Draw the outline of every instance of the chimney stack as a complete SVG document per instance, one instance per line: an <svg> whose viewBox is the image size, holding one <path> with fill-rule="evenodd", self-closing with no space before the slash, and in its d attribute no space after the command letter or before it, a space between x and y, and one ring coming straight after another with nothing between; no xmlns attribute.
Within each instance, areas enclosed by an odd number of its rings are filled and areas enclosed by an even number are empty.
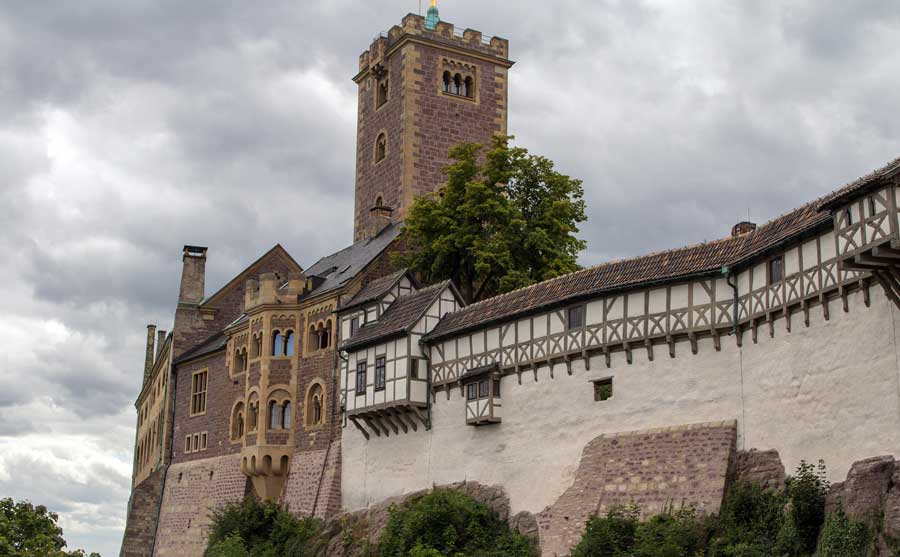
<svg viewBox="0 0 900 557"><path fill-rule="evenodd" d="M157 337L157 341L155 361L158 359L163 348L167 334L167 332L163 330L159 330Z"/></svg>
<svg viewBox="0 0 900 557"><path fill-rule="evenodd" d="M394 211L392 207L386 206L382 203L377 203L370 211L374 214L375 226L373 236L377 235L383 230L393 221L392 216ZM378 201L380 202L381 198L379 196Z"/></svg>
<svg viewBox="0 0 900 557"><path fill-rule="evenodd" d="M154 361L154 345L156 330L156 325L148 325L147 330L146 351L145 355L144 384L148 381Z"/></svg>
<svg viewBox="0 0 900 557"><path fill-rule="evenodd" d="M732 229L731 237L736 237L745 234L753 232L756 230L757 226L756 224L748 221L743 221L736 224Z"/></svg>
<svg viewBox="0 0 900 557"><path fill-rule="evenodd" d="M203 300L205 292L205 267L208 249L204 247L185 245L183 252L183 270L180 289L179 299L179 303L197 304Z"/></svg>

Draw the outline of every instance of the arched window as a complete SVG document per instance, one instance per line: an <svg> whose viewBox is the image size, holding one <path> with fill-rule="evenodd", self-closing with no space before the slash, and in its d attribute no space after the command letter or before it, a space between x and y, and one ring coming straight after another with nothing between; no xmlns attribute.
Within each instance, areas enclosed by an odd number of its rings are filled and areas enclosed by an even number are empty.
<svg viewBox="0 0 900 557"><path fill-rule="evenodd" d="M276 330L277 331L273 331L272 352L272 356L284 356L284 339L280 331Z"/></svg>
<svg viewBox="0 0 900 557"><path fill-rule="evenodd" d="M378 196L376 199L375 203L375 207L378 208L383 207L383 200L382 196Z"/></svg>
<svg viewBox="0 0 900 557"><path fill-rule="evenodd" d="M283 429L290 429L292 424L292 406L290 401L285 401L282 407L281 412L282 416L281 425Z"/></svg>
<svg viewBox="0 0 900 557"><path fill-rule="evenodd" d="M443 92L447 93L451 93L451 89L452 77L450 71L445 71L443 75Z"/></svg>
<svg viewBox="0 0 900 557"><path fill-rule="evenodd" d="M253 335L251 345L251 358L258 358L261 354L262 339L261 335Z"/></svg>
<svg viewBox="0 0 900 557"><path fill-rule="evenodd" d="M459 74L455 74L453 81L453 88L452 92L457 95L462 95L462 91L463 83L462 76Z"/></svg>
<svg viewBox="0 0 900 557"><path fill-rule="evenodd" d="M375 147L375 163L380 162L386 158L386 151L387 147L386 142L386 134L383 132L377 136Z"/></svg>
<svg viewBox="0 0 900 557"><path fill-rule="evenodd" d="M308 389L306 399L306 409L305 420L307 427L316 426L321 425L324 421L324 391L321 383L317 382L311 385Z"/></svg>
<svg viewBox="0 0 900 557"><path fill-rule="evenodd" d="M280 428L282 420L281 416L280 407L276 401L270 401L268 408L269 410L269 428L274 430Z"/></svg>
<svg viewBox="0 0 900 557"><path fill-rule="evenodd" d="M388 81L389 80L385 79L378 83L377 89L376 108L380 108L382 106L387 103L388 97Z"/></svg>
<svg viewBox="0 0 900 557"><path fill-rule="evenodd" d="M331 333L332 325L329 319L325 324L322 330L321 341L320 345L321 349L326 349L330 347L331 341Z"/></svg>
<svg viewBox="0 0 900 557"><path fill-rule="evenodd" d="M248 431L251 432L257 431L258 427L259 401L257 393L252 393L248 402L247 413L247 423Z"/></svg>
<svg viewBox="0 0 900 557"><path fill-rule="evenodd" d="M231 440L235 441L244 436L244 407L243 403L239 402L234 407L232 412L231 435Z"/></svg>
<svg viewBox="0 0 900 557"><path fill-rule="evenodd" d="M465 78L464 83L465 96L471 98L475 98L475 87L473 78L470 76Z"/></svg>
<svg viewBox="0 0 900 557"><path fill-rule="evenodd" d="M295 344L295 335L293 331L287 331L284 338L284 356L294 356L295 350L294 346Z"/></svg>
<svg viewBox="0 0 900 557"><path fill-rule="evenodd" d="M248 356L246 347L241 349L241 356L242 366L241 371L246 371L248 367Z"/></svg>
<svg viewBox="0 0 900 557"><path fill-rule="evenodd" d="M233 362L233 366L232 373L238 373L243 371L245 367L245 364L243 360L243 355L240 349L236 349Z"/></svg>

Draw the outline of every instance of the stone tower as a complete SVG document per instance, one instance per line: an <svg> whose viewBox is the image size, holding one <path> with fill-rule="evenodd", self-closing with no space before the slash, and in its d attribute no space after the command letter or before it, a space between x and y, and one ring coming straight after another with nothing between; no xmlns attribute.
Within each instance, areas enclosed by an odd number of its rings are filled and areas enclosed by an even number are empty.
<svg viewBox="0 0 900 557"><path fill-rule="evenodd" d="M451 24L440 21L435 0L426 18L411 13L402 19L402 23L377 37L369 49L360 56L358 73L353 79L358 85L358 124L354 230L354 241L372 237L388 223L402 220L416 196L437 190L445 180L442 169L449 161L447 154L451 147L462 142L489 143L493 136L507 133L508 70L514 63L508 59L508 41L499 37L484 38L481 32L469 29L458 30Z"/></svg>

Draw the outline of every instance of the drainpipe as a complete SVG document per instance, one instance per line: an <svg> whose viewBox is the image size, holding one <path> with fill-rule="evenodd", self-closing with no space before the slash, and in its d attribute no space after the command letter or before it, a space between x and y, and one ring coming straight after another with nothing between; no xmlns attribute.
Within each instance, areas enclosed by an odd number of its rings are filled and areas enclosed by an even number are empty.
<svg viewBox="0 0 900 557"><path fill-rule="evenodd" d="M732 334L738 334L738 306L739 296L736 282L732 282L733 275L729 267L726 265L721 268L722 275L726 277L726 281L733 291L733 321Z"/></svg>

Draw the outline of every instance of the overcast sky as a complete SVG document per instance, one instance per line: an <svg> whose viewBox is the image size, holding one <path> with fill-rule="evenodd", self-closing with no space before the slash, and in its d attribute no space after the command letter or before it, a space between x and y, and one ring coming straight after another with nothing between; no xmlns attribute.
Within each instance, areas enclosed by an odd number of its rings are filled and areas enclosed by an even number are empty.
<svg viewBox="0 0 900 557"><path fill-rule="evenodd" d="M60 512L69 545L116 556L122 533L130 480L135 418L133 403L140 387L146 323L170 329L178 288L183 243L209 245L208 293L276 243L282 243L304 267L351 242L357 88L350 79L373 36L418 8L418 0L76 0L8 0L0 5L0 246L6 262L0 272L0 497L28 498ZM442 19L508 38L516 65L510 72L510 129L521 145L555 160L561 170L585 181L589 218L581 233L588 242L584 265L720 237L743 217L762 222L828 192L900 155L900 3L895 0L804 0L777 2L707 0L442 0Z"/></svg>

